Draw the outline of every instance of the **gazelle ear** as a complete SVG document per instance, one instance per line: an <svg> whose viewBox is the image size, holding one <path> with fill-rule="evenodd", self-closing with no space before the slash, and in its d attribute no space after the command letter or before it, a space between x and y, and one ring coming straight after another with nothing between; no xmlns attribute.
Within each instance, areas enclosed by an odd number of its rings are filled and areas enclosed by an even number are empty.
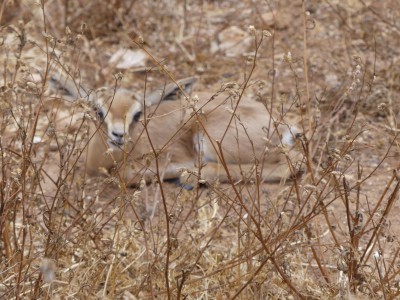
<svg viewBox="0 0 400 300"><path fill-rule="evenodd" d="M70 101L74 101L80 98L85 98L89 101L89 93L77 82L64 75L59 74L55 74L50 77L50 88L54 91L51 91L55 93L63 98Z"/></svg>
<svg viewBox="0 0 400 300"><path fill-rule="evenodd" d="M153 105L158 103L163 100L173 100L177 98L179 94L185 93L186 94L190 94L194 85L198 78L196 77L189 77L178 80L176 83L171 83L150 93L146 97L146 105Z"/></svg>

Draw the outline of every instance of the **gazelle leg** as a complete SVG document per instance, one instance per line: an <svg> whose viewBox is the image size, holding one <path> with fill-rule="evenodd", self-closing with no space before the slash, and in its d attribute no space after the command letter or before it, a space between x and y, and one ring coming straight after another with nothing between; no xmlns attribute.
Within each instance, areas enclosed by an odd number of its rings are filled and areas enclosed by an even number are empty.
<svg viewBox="0 0 400 300"><path fill-rule="evenodd" d="M224 182L241 182L239 181L246 182L256 179L257 174L261 175L261 180L264 182L278 182L282 180L290 179L292 175L288 166L284 161L279 164L269 165L265 165L260 173L262 165L256 166L253 164L230 164L225 167L221 164L217 163L208 163L200 170L200 174L201 178L210 183L217 181Z"/></svg>

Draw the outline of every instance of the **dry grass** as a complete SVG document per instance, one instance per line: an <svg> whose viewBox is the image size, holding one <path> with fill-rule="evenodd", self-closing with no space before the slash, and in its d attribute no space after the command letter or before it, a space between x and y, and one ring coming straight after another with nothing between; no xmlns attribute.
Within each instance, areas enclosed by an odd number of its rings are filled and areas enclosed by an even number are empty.
<svg viewBox="0 0 400 300"><path fill-rule="evenodd" d="M302 1L169 1L79 0L53 1L8 0L0 4L0 56L1 67L0 116L1 189L0 204L0 299L35 299L60 298L179 299L396 299L400 293L399 243L398 194L400 185L397 172L399 147L397 121L400 91L398 1L345 0ZM62 68L87 86L120 85L140 91L163 82L169 77L200 76L203 88L217 92L222 83L236 82L253 90L256 99L272 109L297 120L304 133L298 146L304 157L301 161L286 161L292 167L305 169L304 176L287 183L268 184L257 181L246 184L216 184L187 191L168 182L128 189L123 181L111 175L88 177L85 171L85 161L92 111L85 102L69 103L48 92L48 82L53 71ZM109 61L115 52L123 48L146 50L146 64L125 68Z"/></svg>

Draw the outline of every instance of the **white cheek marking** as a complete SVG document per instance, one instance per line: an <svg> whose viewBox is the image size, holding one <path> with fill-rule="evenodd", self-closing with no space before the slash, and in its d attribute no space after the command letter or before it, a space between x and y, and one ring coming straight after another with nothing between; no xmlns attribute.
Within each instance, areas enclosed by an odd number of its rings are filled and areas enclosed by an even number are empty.
<svg viewBox="0 0 400 300"><path fill-rule="evenodd" d="M107 128L107 132L110 133L110 128L112 128L112 118L113 120L111 112L104 109L104 117L105 115L104 123L106 124Z"/></svg>
<svg viewBox="0 0 400 300"><path fill-rule="evenodd" d="M125 127L128 132L128 130L129 129L132 119L132 107L126 112L125 119Z"/></svg>
<svg viewBox="0 0 400 300"><path fill-rule="evenodd" d="M126 128L129 128L132 123L134 122L133 119L135 114L141 111L142 111L142 106L139 101L136 101L136 99L129 109L126 114L126 121L125 119Z"/></svg>

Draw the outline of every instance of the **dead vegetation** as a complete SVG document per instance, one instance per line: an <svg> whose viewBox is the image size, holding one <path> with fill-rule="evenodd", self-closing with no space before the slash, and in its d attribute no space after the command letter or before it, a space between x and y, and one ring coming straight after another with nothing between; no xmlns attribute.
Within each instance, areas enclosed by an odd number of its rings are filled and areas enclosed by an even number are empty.
<svg viewBox="0 0 400 300"><path fill-rule="evenodd" d="M90 298L160 299L397 299L400 293L399 279L398 200L398 131L397 125L400 70L399 66L400 32L398 24L400 5L397 0L375 1L365 0L285 1L123 1L78 0L55 1L8 0L0 4L0 59L1 63L0 118L1 187L0 206L0 299ZM61 69L83 86L123 87L142 92L172 79L198 75L203 88L216 93L223 84L234 82L252 91L255 99L271 110L297 120L304 133L297 143L304 159L286 162L293 170L301 168L306 174L282 184L267 184L257 180L247 183L213 184L188 190L170 183L161 183L162 169L154 183L130 189L119 176L107 174L93 178L86 175L85 162L88 140L92 137L88 125L96 118L92 109L85 100L69 103L47 89L51 74Z"/></svg>

